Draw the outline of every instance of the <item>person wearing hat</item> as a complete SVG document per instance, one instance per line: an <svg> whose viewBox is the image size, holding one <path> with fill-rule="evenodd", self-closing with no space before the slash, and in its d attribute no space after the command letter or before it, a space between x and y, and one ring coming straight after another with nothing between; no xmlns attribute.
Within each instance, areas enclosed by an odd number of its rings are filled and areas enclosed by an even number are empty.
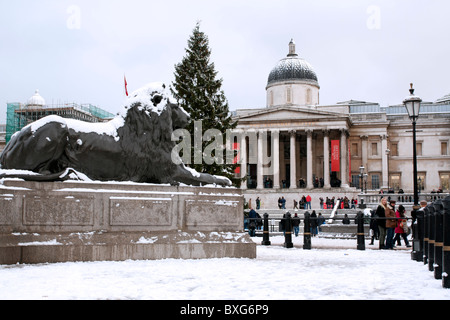
<svg viewBox="0 0 450 320"><path fill-rule="evenodd" d="M397 225L395 211L395 201L391 200L385 212L386 220L386 244L385 249L394 249L394 242L395 228ZM389 218L395 218L393 219L387 219Z"/></svg>

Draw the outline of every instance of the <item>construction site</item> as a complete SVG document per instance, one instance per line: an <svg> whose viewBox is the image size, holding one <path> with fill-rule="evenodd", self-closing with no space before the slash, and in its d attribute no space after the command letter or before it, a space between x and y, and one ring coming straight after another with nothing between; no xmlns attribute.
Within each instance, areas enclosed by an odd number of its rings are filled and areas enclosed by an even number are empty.
<svg viewBox="0 0 450 320"><path fill-rule="evenodd" d="M7 103L6 143L9 142L13 134L29 124L49 115L55 115L67 118L81 120L87 122L103 122L112 119L115 115L91 104L62 103L58 103L50 105L46 104L44 99L40 96L37 89L35 93L26 103Z"/></svg>

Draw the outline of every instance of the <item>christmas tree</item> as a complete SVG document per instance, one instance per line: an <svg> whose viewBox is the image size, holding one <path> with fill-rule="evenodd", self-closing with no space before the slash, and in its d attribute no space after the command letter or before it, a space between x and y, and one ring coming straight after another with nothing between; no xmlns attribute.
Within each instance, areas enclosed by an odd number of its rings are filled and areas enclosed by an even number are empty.
<svg viewBox="0 0 450 320"><path fill-rule="evenodd" d="M210 62L211 51L209 47L209 41L205 33L200 31L200 23L198 22L189 39L186 53L181 62L175 66L175 80L172 84L171 89L173 95L181 106L190 114L191 121L186 128L191 135L192 147L191 158L187 165L199 172L228 177L234 184L239 183L239 179L234 179L234 174L237 164L227 163L227 152L235 152L230 148L225 148L227 128L230 130L236 128L237 122L233 121L229 111L228 102L221 87L223 80L216 78L218 73L215 69L214 63ZM216 144L220 143L222 150L215 148L213 154L200 154L212 149L207 147L213 143L203 134L210 129L218 129L223 136L223 141L212 141ZM200 134L202 138L202 147L194 148L195 140ZM216 160L212 163L207 163L203 160L208 157ZM233 159L233 155L228 154L229 158ZM201 129L200 133L195 131Z"/></svg>

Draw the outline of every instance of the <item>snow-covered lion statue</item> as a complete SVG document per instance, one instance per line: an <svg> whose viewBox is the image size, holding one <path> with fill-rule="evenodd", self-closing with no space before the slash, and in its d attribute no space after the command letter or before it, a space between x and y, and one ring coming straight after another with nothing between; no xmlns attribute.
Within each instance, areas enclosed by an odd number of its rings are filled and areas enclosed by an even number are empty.
<svg viewBox="0 0 450 320"><path fill-rule="evenodd" d="M215 184L225 186L232 185L228 178L196 172L182 164L177 164L172 161L171 154L175 144L172 140L172 130L185 127L190 119L186 111L175 103L165 85L161 83L152 83L131 94L124 107L125 111L106 123L91 123L54 116L45 117L25 127L13 136L0 157L0 177L16 177L34 181L47 181L66 180L74 174L79 178L80 174L87 176L90 180L109 181L128 181L146 183L161 183L197 185ZM31 173L18 173L7 169L25 170Z"/></svg>

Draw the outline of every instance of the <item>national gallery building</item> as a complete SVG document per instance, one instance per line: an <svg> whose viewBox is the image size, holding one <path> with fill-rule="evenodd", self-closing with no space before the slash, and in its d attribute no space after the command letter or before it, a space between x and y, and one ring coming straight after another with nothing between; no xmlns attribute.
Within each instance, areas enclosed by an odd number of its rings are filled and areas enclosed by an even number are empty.
<svg viewBox="0 0 450 320"><path fill-rule="evenodd" d="M331 193L335 191L357 194L361 189L378 192L392 190L396 193L401 189L405 192L413 192L413 143L412 124L402 100L397 105L381 106L377 103L351 100L330 105L319 105L320 88L317 75L311 65L296 53L295 43L290 41L288 55L277 63L269 75L266 89L267 99L266 107L258 109L240 109L234 112L234 118L239 122L236 130L239 134L241 168L237 175L247 178L241 188L259 193L291 190L301 194L317 191ZM448 193L450 178L450 94L432 102L422 101L417 127L418 186L422 193L440 189ZM409 84L405 84L405 93L402 98L408 95Z"/></svg>

